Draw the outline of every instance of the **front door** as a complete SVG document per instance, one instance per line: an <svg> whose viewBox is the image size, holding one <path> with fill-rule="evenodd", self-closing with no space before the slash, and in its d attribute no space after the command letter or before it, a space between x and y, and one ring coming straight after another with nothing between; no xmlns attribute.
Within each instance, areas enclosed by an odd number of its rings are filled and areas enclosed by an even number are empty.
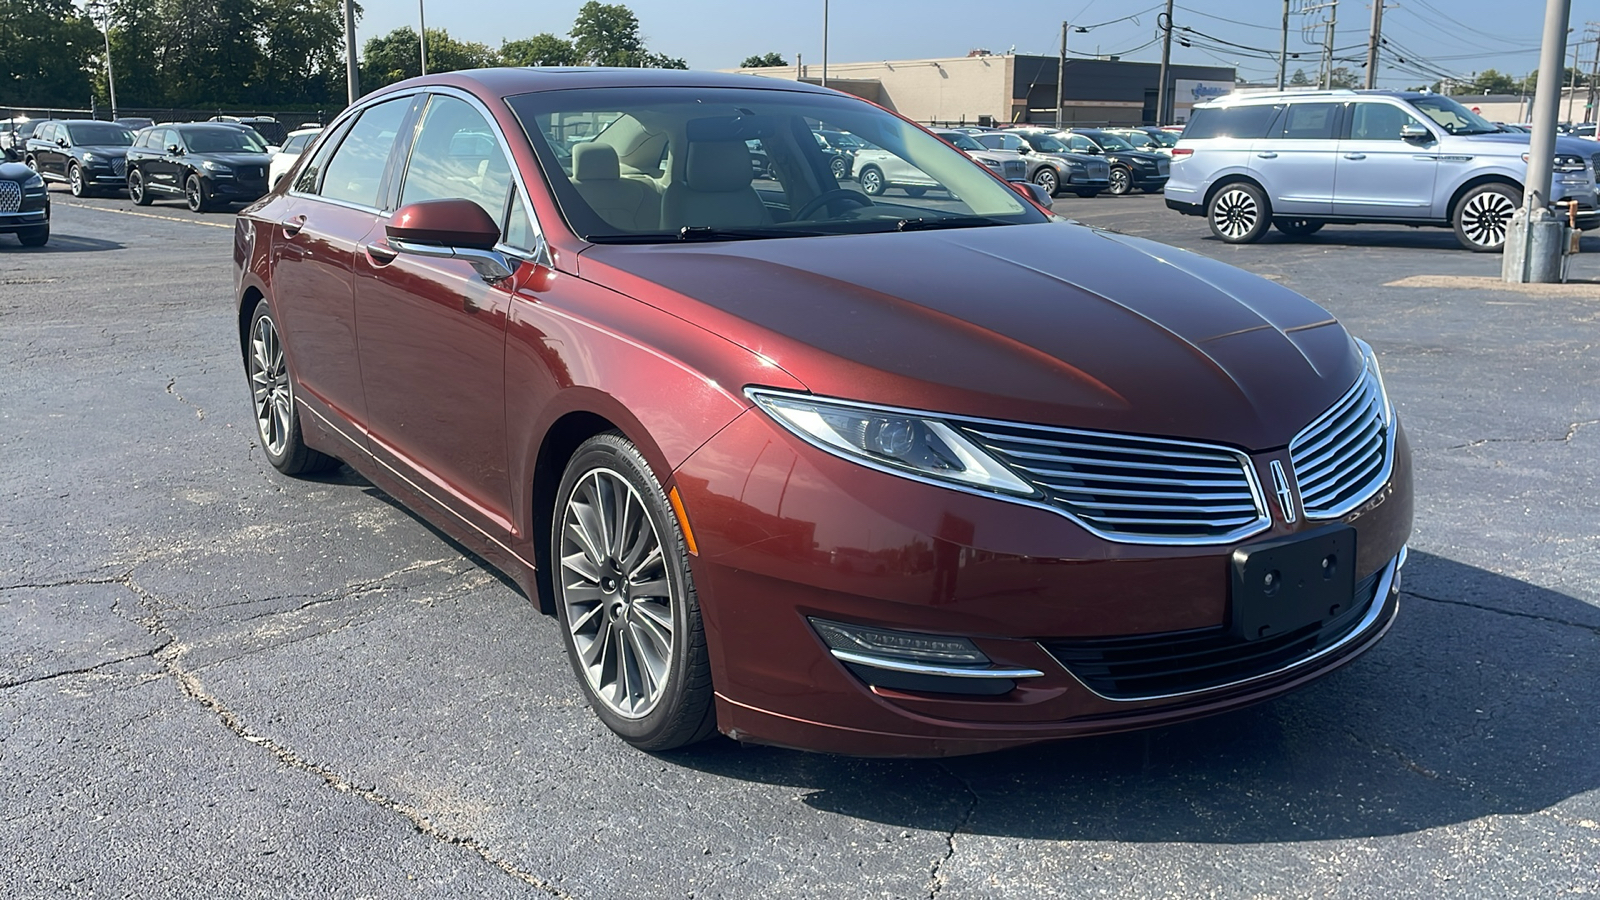
<svg viewBox="0 0 1600 900"><path fill-rule="evenodd" d="M1436 140L1408 141L1401 138L1400 129L1407 125L1423 126L1422 122L1399 107L1379 101L1357 101L1347 105L1349 120L1348 136L1340 142L1336 173L1334 213L1342 216L1388 218L1428 218L1433 204L1434 186L1439 163Z"/></svg>
<svg viewBox="0 0 1600 900"><path fill-rule="evenodd" d="M1325 215L1332 213L1335 177L1339 149L1338 128L1341 104L1330 102L1289 103L1267 138L1254 142L1251 167L1266 191L1274 214Z"/></svg>
<svg viewBox="0 0 1600 900"><path fill-rule="evenodd" d="M467 262L398 253L379 228L356 253L355 303L372 450L379 458L419 476L418 486L496 540L506 541L513 531L506 437L504 367L507 320L515 279L489 286ZM473 105L453 96L433 95L423 113L400 187L398 205L454 198L473 200L504 226L512 184L511 166L491 125Z"/></svg>

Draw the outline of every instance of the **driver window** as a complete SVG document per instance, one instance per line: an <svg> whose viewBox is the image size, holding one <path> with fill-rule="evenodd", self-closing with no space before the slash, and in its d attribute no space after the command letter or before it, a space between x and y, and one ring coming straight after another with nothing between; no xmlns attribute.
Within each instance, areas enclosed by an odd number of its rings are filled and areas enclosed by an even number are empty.
<svg viewBox="0 0 1600 900"><path fill-rule="evenodd" d="M1350 136L1351 140L1401 140L1400 129L1409 124L1422 125L1419 121L1402 110L1388 104L1369 102L1352 103L1352 120Z"/></svg>
<svg viewBox="0 0 1600 900"><path fill-rule="evenodd" d="M473 201L505 227L504 216L512 183L511 166L490 124L472 105L454 97L434 94L430 100L411 150L409 162L401 187L400 201L401 205L431 200L460 198Z"/></svg>
<svg viewBox="0 0 1600 900"><path fill-rule="evenodd" d="M1091 152L1097 148L1095 144L1087 138L1083 136L1074 134L1068 136L1068 149L1074 152L1084 153Z"/></svg>

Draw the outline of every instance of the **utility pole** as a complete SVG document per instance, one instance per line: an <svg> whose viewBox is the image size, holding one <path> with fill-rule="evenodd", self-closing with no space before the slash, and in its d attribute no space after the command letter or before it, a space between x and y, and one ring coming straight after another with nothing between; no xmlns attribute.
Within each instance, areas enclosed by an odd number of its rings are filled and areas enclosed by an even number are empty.
<svg viewBox="0 0 1600 900"><path fill-rule="evenodd" d="M1567 110L1565 120L1568 124L1572 122L1573 108L1573 102L1575 98L1579 48L1582 43L1581 39L1574 42L1572 48L1572 63L1570 69L1569 84L1567 90Z"/></svg>
<svg viewBox="0 0 1600 900"><path fill-rule="evenodd" d="M1069 26L1069 22L1063 21L1062 25L1058 71L1054 124L1055 130L1060 130L1062 125L1062 110L1064 102L1064 76Z"/></svg>
<svg viewBox="0 0 1600 900"><path fill-rule="evenodd" d="M353 8L354 0L343 0L345 43L347 70L348 102L352 105L358 100L361 94L360 89L354 14Z"/></svg>
<svg viewBox="0 0 1600 900"><path fill-rule="evenodd" d="M824 12L821 73L820 80L820 85L826 88L828 75L828 48L829 26L829 0L824 0L823 5Z"/></svg>
<svg viewBox="0 0 1600 900"><path fill-rule="evenodd" d="M427 56L424 0L418 0L419 14L419 28L420 32L419 43L420 74L424 76L427 74Z"/></svg>
<svg viewBox="0 0 1600 900"><path fill-rule="evenodd" d="M1280 92L1286 88L1286 74L1287 52L1291 0L1284 0L1283 7L1279 61L1277 77L1277 88Z"/></svg>
<svg viewBox="0 0 1600 900"><path fill-rule="evenodd" d="M100 7L103 15L103 34L105 42L106 64L108 83L108 90L111 109L111 116L114 121L118 116L118 108L116 96L111 49L109 42L109 29L111 9L109 0Z"/></svg>
<svg viewBox="0 0 1600 900"><path fill-rule="evenodd" d="M1326 25L1326 32L1324 56L1325 60L1324 73L1321 83L1321 88L1328 89L1332 88L1332 72L1334 65L1334 39L1337 20L1337 10L1338 0L1331 0L1330 5L1329 19Z"/></svg>
<svg viewBox="0 0 1600 900"><path fill-rule="evenodd" d="M1587 123L1596 121L1597 80L1600 76L1600 22L1591 21L1586 23L1587 34L1592 34L1595 44L1595 51L1588 81L1584 122ZM113 104L115 103L113 93Z"/></svg>
<svg viewBox="0 0 1600 900"><path fill-rule="evenodd" d="M1549 209L1561 85L1560 76L1565 54L1566 33L1570 14L1571 0L1547 0L1540 58L1540 75L1536 86L1523 205L1511 218L1506 234L1502 264L1502 279L1512 283L1555 282L1560 280L1562 249L1567 236L1564 218L1556 218Z"/></svg>
<svg viewBox="0 0 1600 900"><path fill-rule="evenodd" d="M1166 0L1164 19L1161 23L1162 37L1162 52L1159 72L1158 103L1156 124L1161 127L1169 123L1168 105L1171 98L1169 86L1170 74L1170 59L1173 24L1172 17L1174 0Z"/></svg>
<svg viewBox="0 0 1600 900"><path fill-rule="evenodd" d="M1384 5L1384 0L1373 0L1373 7L1372 20L1366 64L1366 73L1364 87L1369 90L1376 88L1379 49L1381 36L1381 22Z"/></svg>

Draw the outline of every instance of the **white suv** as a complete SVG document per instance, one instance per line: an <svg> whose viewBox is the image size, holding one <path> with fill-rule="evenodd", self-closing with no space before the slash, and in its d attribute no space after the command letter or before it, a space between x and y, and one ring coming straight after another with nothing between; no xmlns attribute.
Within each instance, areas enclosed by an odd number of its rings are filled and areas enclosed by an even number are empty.
<svg viewBox="0 0 1600 900"><path fill-rule="evenodd" d="M1501 250L1511 214L1521 206L1531 134L1504 132L1448 97L1422 92L1335 90L1234 95L1198 105L1174 150L1166 206L1188 215L1204 215L1217 238L1230 243L1256 242L1272 226L1291 236L1307 236L1329 223L1389 223L1453 228L1462 245L1477 252ZM1600 224L1594 172L1600 158L1593 142L1561 136L1557 139L1552 201L1575 203L1577 224L1586 230Z"/></svg>

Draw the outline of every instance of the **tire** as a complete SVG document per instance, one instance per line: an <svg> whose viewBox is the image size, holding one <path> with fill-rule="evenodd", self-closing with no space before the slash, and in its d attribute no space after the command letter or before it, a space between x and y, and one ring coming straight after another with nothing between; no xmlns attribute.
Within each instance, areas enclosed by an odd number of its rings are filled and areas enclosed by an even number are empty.
<svg viewBox="0 0 1600 900"><path fill-rule="evenodd" d="M25 160L25 165L30 169L36 173L39 173L39 170L36 158L29 156Z"/></svg>
<svg viewBox="0 0 1600 900"><path fill-rule="evenodd" d="M301 427L294 401L295 390L292 377L286 365L282 342L268 304L264 301L258 303L251 317L246 363L247 374L250 384L257 436L267 460L281 473L292 476L312 474L334 468L340 463L337 459L310 448L303 441Z"/></svg>
<svg viewBox="0 0 1600 900"><path fill-rule="evenodd" d="M915 198L919 198L923 196L927 193L928 188L920 186L906 186L901 189L910 197Z"/></svg>
<svg viewBox="0 0 1600 900"><path fill-rule="evenodd" d="M17 232L17 236L22 245L26 247L41 247L47 245L50 235L50 225L46 224Z"/></svg>
<svg viewBox="0 0 1600 900"><path fill-rule="evenodd" d="M1133 189L1131 173L1128 169L1117 166L1112 166L1109 174L1110 182L1108 190L1112 195L1121 196L1129 194Z"/></svg>
<svg viewBox="0 0 1600 900"><path fill-rule="evenodd" d="M709 657L683 535L661 487L641 454L629 440L613 432L590 437L571 457L558 490L550 534L555 602L563 639L579 685L592 709L606 726L631 745L646 751L670 750L703 740L716 730Z"/></svg>
<svg viewBox="0 0 1600 900"><path fill-rule="evenodd" d="M1273 219L1273 226L1283 234L1293 237L1304 237L1315 233L1323 228L1326 223L1320 220L1295 218L1280 218Z"/></svg>
<svg viewBox="0 0 1600 900"><path fill-rule="evenodd" d="M130 199L137 206L149 206L154 199L146 189L142 173L136 168L132 168L128 173L128 187Z"/></svg>
<svg viewBox="0 0 1600 900"><path fill-rule="evenodd" d="M89 190L83 179L81 167L75 162L69 165L67 174L70 194L76 198L84 198L89 194Z"/></svg>
<svg viewBox="0 0 1600 900"><path fill-rule="evenodd" d="M1051 166L1046 165L1040 167L1033 175L1031 181L1041 187L1052 197L1058 196L1060 189L1060 179L1058 174Z"/></svg>
<svg viewBox="0 0 1600 900"><path fill-rule="evenodd" d="M882 172L874 166L868 166L859 173L858 180L864 193L874 197L882 195L887 187Z"/></svg>
<svg viewBox="0 0 1600 900"><path fill-rule="evenodd" d="M1264 194L1259 187L1248 182L1232 182L1217 190L1207 205L1207 220L1213 234L1224 242L1234 244L1251 243L1260 239L1271 225L1270 207Z"/></svg>
<svg viewBox="0 0 1600 900"><path fill-rule="evenodd" d="M843 181L847 179L849 166L847 161L841 156L832 158L829 164L831 172L836 181Z"/></svg>
<svg viewBox="0 0 1600 900"><path fill-rule="evenodd" d="M1087 199L1097 197L1105 190L1101 188L1093 188L1091 189L1074 189L1073 193L1075 193L1078 197Z"/></svg>
<svg viewBox="0 0 1600 900"><path fill-rule="evenodd" d="M1511 216L1522 205L1523 192L1515 186L1502 183L1488 183L1471 189L1462 197L1455 210L1453 225L1458 241L1467 249L1477 252L1500 252L1503 248Z"/></svg>
<svg viewBox="0 0 1600 900"><path fill-rule="evenodd" d="M197 173L191 172L186 178L184 184L184 190L187 207L194 212L205 212L211 207L210 191L204 180Z"/></svg>

